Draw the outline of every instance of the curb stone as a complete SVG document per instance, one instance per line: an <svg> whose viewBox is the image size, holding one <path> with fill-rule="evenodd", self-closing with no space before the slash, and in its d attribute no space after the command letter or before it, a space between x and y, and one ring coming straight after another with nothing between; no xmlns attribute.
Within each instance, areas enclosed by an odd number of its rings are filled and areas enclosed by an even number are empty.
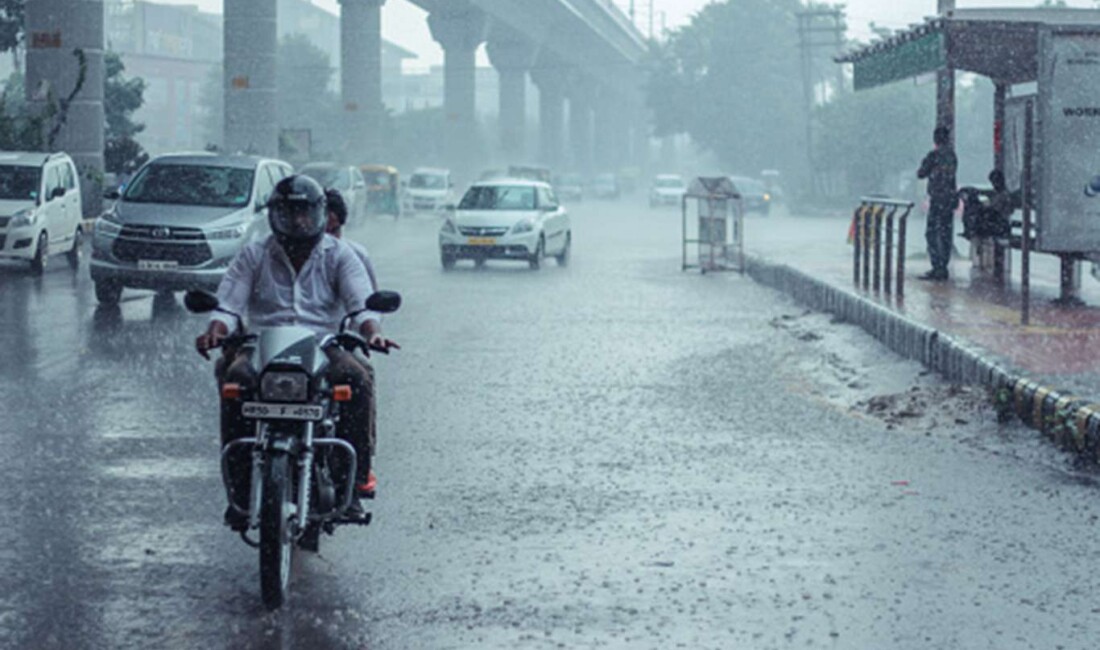
<svg viewBox="0 0 1100 650"><path fill-rule="evenodd" d="M746 256L746 274L758 283L791 295L795 300L817 310L834 314L838 319L860 327L893 351L906 358L918 361L950 381L986 387L993 391L1008 390L1012 398L1013 410L1023 422L1063 449L1090 463L1100 463L1100 400L1087 400L1065 391L1042 385L988 358L981 349L968 342L917 322L885 306L852 292L830 284L789 266L770 262L754 256Z"/></svg>

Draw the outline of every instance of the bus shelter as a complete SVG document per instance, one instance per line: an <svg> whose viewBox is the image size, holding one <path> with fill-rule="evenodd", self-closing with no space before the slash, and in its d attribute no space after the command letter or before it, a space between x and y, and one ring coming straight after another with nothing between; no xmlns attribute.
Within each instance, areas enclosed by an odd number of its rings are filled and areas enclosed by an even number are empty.
<svg viewBox="0 0 1100 650"><path fill-rule="evenodd" d="M729 177L699 177L692 182L682 198L682 270L698 268L704 273L709 271L744 270L743 223L743 208L740 194ZM694 261L690 260L690 248L696 247L697 255ZM695 203L695 219L689 219L690 206Z"/></svg>
<svg viewBox="0 0 1100 650"><path fill-rule="evenodd" d="M1062 297L1073 297L1081 277L1075 262L1084 259L1100 261L1100 200L1083 190L1100 172L1100 12L1089 9L1045 8L1023 9L976 8L947 10L891 37L837 57L837 63L852 64L855 91L934 73L937 80L937 123L955 131L955 71L971 72L989 78L995 83L993 156L994 167L1005 173L1010 189L1028 197L1024 211L1034 211L1034 231L1019 240L1034 245L1034 250L1062 257ZM1027 133L1034 133L1031 143L1024 140ZM1032 160L1023 159L1030 149ZM1023 188L1025 176L1032 180Z"/></svg>

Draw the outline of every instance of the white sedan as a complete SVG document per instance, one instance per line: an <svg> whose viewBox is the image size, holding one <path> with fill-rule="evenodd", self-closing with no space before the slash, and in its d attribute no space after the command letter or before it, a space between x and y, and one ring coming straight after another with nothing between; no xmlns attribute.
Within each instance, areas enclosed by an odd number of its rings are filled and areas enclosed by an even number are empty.
<svg viewBox="0 0 1100 650"><path fill-rule="evenodd" d="M544 182L516 179L494 179L472 185L456 209L448 215L441 228L439 235L441 262L444 269L451 269L459 259L469 259L479 266L489 259L526 261L532 269L539 269L544 258L553 256L561 267L568 263L571 247L571 228L568 214L558 201L550 185Z"/></svg>

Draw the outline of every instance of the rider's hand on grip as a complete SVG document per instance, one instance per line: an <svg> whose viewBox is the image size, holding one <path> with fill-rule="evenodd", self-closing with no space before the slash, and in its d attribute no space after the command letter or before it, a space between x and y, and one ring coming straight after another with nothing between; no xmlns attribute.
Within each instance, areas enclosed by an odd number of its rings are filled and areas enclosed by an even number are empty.
<svg viewBox="0 0 1100 650"><path fill-rule="evenodd" d="M387 355L391 349L401 350L399 345L395 342L382 336L381 334L375 334L370 337L369 344L370 349Z"/></svg>
<svg viewBox="0 0 1100 650"><path fill-rule="evenodd" d="M196 339L196 349L201 356L208 360L210 360L209 351L220 346L223 339L228 336L229 332L227 326L223 323L219 321L212 321L207 331Z"/></svg>

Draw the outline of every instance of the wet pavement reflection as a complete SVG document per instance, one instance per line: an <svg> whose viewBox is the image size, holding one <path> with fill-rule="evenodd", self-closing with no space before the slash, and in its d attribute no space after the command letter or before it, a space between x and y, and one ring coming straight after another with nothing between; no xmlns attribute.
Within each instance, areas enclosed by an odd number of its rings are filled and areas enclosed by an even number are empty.
<svg viewBox="0 0 1100 650"><path fill-rule="evenodd" d="M291 602L270 615L259 604L256 553L223 528L213 368L191 349L206 321L183 311L177 298L133 291L117 308L97 307L87 270L51 269L43 278L0 268L0 505L10 523L0 529L0 647L74 650L109 648L301 649L306 648L729 647L978 647L993 619L1008 639L1025 638L1037 647L1083 647L1100 578L1079 568L1094 553L1095 487L1013 455L1014 438L978 424L940 427L941 434L893 430L820 396L843 356L875 349L867 340L826 322L811 337L778 328L804 313L789 300L735 275L680 273L678 214L646 209L642 198L617 204L594 202L573 209L575 255L566 269L549 262L538 272L507 263L440 269L434 217L372 220L349 234L370 247L384 286L404 293L404 306L385 326L404 349L374 362L379 381L379 495L373 525L324 538L319 556L300 555L293 568ZM881 354L866 368L847 362L871 386L894 373L908 382L919 370ZM835 349L811 348L823 333L838 339ZM990 452L971 439L995 440L1002 446Z"/></svg>

